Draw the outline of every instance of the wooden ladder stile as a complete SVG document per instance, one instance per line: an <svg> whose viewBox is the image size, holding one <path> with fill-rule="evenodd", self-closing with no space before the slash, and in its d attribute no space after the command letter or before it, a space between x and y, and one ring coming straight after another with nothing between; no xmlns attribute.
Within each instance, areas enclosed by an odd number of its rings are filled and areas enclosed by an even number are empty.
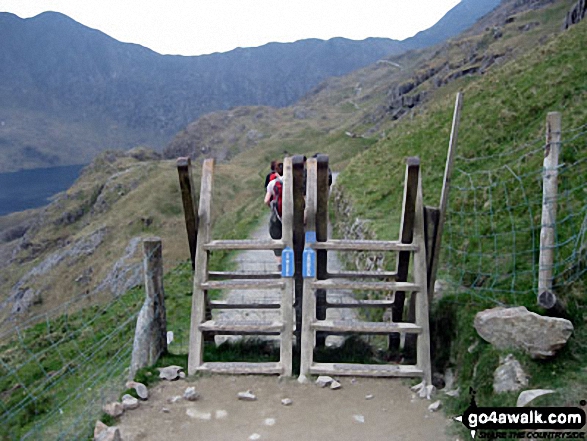
<svg viewBox="0 0 587 441"><path fill-rule="evenodd" d="M278 240L211 240L211 224L210 220L212 188L213 159L205 160L203 166L199 208L198 240L195 255L195 262L188 362L188 375L192 375L199 371L232 374L277 374L285 376L292 376L293 299L294 295L294 282L292 277L283 277L288 274L285 270L281 273L272 272L262 273L210 272L208 268L209 253L215 250L273 250L293 248L292 226L293 210L292 158L285 158L284 163L283 190L282 238ZM203 357L204 342L203 336L205 332L217 335L279 335L280 343L280 360L276 363L223 362L204 362ZM280 301L260 301L248 303L238 303L219 300L207 302L206 292L212 289L228 289L281 290ZM254 321L238 321L206 320L205 311L206 304L213 309L254 309L259 310L280 309L280 320ZM289 261L293 266L293 258Z"/></svg>
<svg viewBox="0 0 587 441"><path fill-rule="evenodd" d="M399 241L328 240L319 242L306 239L306 249L304 256L303 312L301 346L301 361L299 381L304 382L309 375L342 375L388 377L422 377L429 385L431 381L431 371L427 284L427 265L424 232L424 208L422 200L421 178L418 173L414 188L414 212L411 236L409 242L402 236ZM415 365L382 365L335 363L317 363L312 359L318 331L330 334L349 334L353 333L382 335L399 334L410 334L417 335L417 361ZM326 307L376 307L391 308L394 303L395 292L411 292L416 298L416 318L414 323L389 321L377 322L365 322L357 320L318 320L316 313L316 295L318 290L346 289L393 292L392 298L381 300L366 300L346 301L339 304L326 302ZM316 271L306 266L312 264L314 250L377 251L392 251L401 253L409 263L409 254L413 255L413 282L407 282L407 270L402 279L390 282L389 278L396 278L397 273L385 272L386 276L382 276L381 272L346 272L335 274L326 272L326 276L319 280ZM307 160L307 229L311 232L315 226L316 206L316 161ZM376 281L357 281L349 280L354 277L359 278L370 278ZM417 162L417 158L410 158L408 165L412 166Z"/></svg>

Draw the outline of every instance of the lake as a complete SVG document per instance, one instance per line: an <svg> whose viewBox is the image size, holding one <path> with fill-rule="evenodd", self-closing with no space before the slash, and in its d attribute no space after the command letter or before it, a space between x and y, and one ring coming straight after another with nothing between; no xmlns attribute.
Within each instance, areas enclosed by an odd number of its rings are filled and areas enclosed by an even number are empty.
<svg viewBox="0 0 587 441"><path fill-rule="evenodd" d="M79 176L81 169L86 165L72 165L47 168L43 168L6 173L0 173L0 216L23 210L40 207L48 204L51 197L60 192L67 190Z"/></svg>

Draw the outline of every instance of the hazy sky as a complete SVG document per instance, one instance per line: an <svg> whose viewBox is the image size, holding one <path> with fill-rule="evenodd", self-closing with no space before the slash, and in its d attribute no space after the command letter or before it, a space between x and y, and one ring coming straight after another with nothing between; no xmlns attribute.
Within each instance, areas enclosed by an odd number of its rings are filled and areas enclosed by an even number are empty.
<svg viewBox="0 0 587 441"><path fill-rule="evenodd" d="M360 40L369 37L385 37L402 40L433 25L461 0L219 0L0 0L0 11L13 13L22 18L32 17L44 11L58 11L89 27L97 29L121 41L141 44L163 54L197 55L231 50L237 47L254 47L270 42L289 42L307 38L328 39L334 37L343 37Z"/></svg>

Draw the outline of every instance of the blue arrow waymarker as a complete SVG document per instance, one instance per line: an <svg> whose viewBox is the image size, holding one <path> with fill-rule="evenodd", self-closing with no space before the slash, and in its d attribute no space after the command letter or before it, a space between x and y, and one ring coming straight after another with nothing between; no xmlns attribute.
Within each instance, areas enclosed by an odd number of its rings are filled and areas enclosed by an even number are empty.
<svg viewBox="0 0 587 441"><path fill-rule="evenodd" d="M303 253L303 259L302 272L303 278L314 278L316 274L316 254L314 250L310 248L306 248Z"/></svg>
<svg viewBox="0 0 587 441"><path fill-rule="evenodd" d="M305 243L308 244L316 243L317 239L316 238L316 232L314 231L307 231L305 234Z"/></svg>
<svg viewBox="0 0 587 441"><path fill-rule="evenodd" d="M282 277L293 277L294 273L294 253L292 248L287 247L282 250L282 274L281 272Z"/></svg>

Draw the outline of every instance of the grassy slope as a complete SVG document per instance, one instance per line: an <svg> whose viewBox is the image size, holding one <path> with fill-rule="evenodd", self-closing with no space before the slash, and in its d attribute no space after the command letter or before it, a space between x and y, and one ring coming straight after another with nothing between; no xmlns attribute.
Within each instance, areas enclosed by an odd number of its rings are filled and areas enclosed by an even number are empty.
<svg viewBox="0 0 587 441"><path fill-rule="evenodd" d="M492 156L488 159L470 163L457 159L457 167L463 167L470 173L479 170L496 170L507 163L518 176L530 176L541 169L542 158L540 154L527 156L521 162L516 155L506 155L510 149L544 137L544 123L547 112L560 111L563 115L563 131L583 126L587 120L587 56L581 45L587 38L587 23L582 23L564 33L560 38L529 53L488 74L477 81L461 83L465 96L459 136L459 155L464 158ZM366 152L354 159L340 176L338 183L352 200L357 216L373 219L372 227L380 238L396 238L398 233L405 157L412 155L421 156L425 204L436 205L439 198L454 97L448 96L434 102L418 115L396 127L392 137L379 142ZM493 372L499 363L499 352L478 338L472 324L474 314L484 308L494 306L494 301L513 302L506 289L499 292L500 282L496 282L497 293L487 302L464 293L443 299L433 312L439 346L436 362L440 368L447 364L455 366L462 392L472 386L478 390L477 403L482 406L501 405L515 405L516 393L497 396L492 395ZM516 354L531 377L529 388L556 388L558 393L541 399L538 404L576 405L587 392L587 376L582 368L587 362L587 355L583 342L587 332L583 322L584 298L575 296L585 284L584 278L559 293L568 302L576 330L567 347L552 361L536 362L521 354ZM500 202L520 191L510 174L507 185L499 185L491 200L496 210L495 218L480 216L476 226L463 219L455 219L464 225L464 235L457 237L468 244L462 246L471 253L479 250L490 252L475 233L511 227L511 223L523 228L528 222L527 205L504 214ZM470 193L453 190L450 201L452 212L481 210L489 200L488 193L478 192L474 201ZM533 309L534 301L532 278L518 280L516 290L530 292L527 296L517 296L516 301ZM561 161L571 163L584 156L584 146L567 145ZM460 399L448 401L449 412L460 413L467 407L470 398L464 392ZM566 188L584 187L584 174L566 174ZM464 260L461 264L472 274L493 262L476 262ZM453 185L467 187L469 176L456 171ZM571 210L578 210L585 206L584 195L575 206L566 206L558 216L564 217ZM517 237L517 247L530 247L531 237ZM498 243L497 249L506 254L510 252L511 243ZM560 229L558 233L561 241L574 231ZM513 269L511 262L499 268L506 274ZM527 190L541 193L539 181ZM539 207L534 213L534 225L539 224ZM446 347L446 340L453 340L452 350ZM532 262L516 262L523 268ZM477 342L476 348L470 352L466 349ZM481 177L474 185L483 185ZM452 241L445 234L445 244ZM568 229L579 227L569 224Z"/></svg>

